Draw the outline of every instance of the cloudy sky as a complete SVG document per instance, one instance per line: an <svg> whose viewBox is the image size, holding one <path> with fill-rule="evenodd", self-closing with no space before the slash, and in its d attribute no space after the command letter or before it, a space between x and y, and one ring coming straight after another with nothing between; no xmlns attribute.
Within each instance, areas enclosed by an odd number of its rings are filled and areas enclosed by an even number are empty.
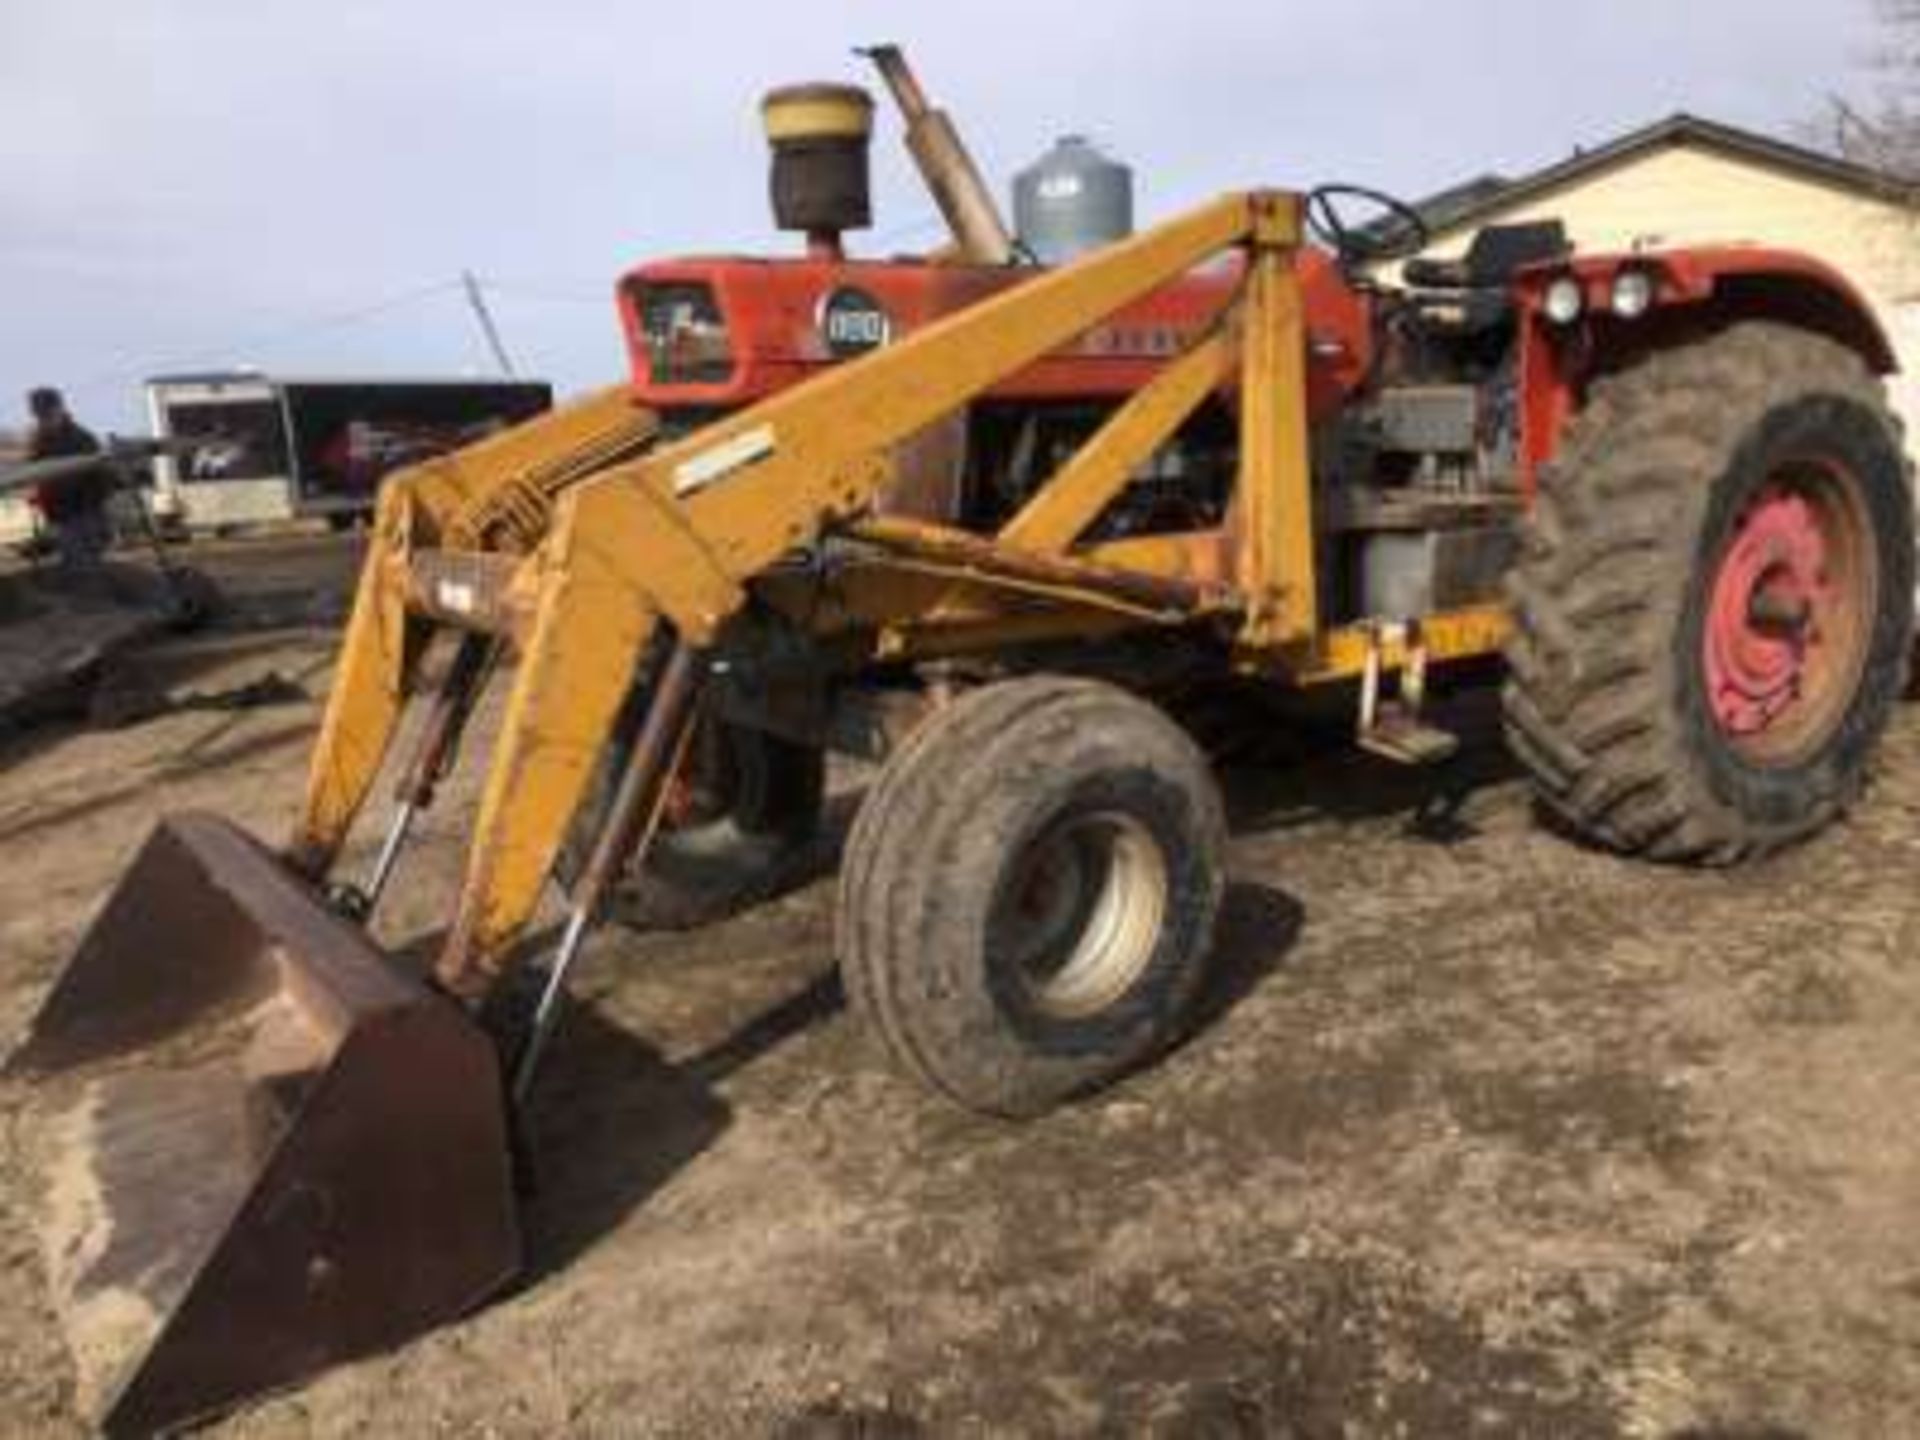
<svg viewBox="0 0 1920 1440"><path fill-rule="evenodd" d="M1416 196L1486 169L1522 171L1677 109L1789 134L1838 90L1861 91L1873 33L1869 0L1469 0L1443 7L1416 0L1263 0L944 3L566 0L506 5L483 0L0 0L0 425L33 382L65 385L83 416L117 429L137 424L140 377L164 369L239 364L310 373L481 373L489 361L455 285L463 268L484 278L515 360L569 389L609 379L622 364L607 291L616 272L648 255L785 246L765 219L765 161L753 104L766 86L801 79L864 78L848 47L887 38L905 43L931 93L952 111L996 187L1062 131L1086 130L1136 167L1141 217L1157 217L1231 186L1347 179ZM936 228L889 122L876 143L877 223L866 243L892 250L926 243Z"/></svg>

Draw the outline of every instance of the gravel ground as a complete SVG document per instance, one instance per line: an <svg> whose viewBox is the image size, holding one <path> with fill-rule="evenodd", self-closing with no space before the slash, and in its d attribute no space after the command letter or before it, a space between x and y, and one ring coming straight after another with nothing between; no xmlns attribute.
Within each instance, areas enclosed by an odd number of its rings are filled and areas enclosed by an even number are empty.
<svg viewBox="0 0 1920 1440"><path fill-rule="evenodd" d="M1404 774L1353 756L1230 774L1234 874L1206 1021L1179 1051L1097 1099L1021 1128L971 1118L900 1080L843 1010L831 969L831 885L823 881L724 925L684 936L605 932L594 942L534 1114L540 1184L527 1209L533 1264L523 1286L471 1319L230 1418L218 1433L253 1436L361 1434L867 1436L969 1435L1865 1437L1908 1433L1920 1408L1920 1230L1920 991L1913 876L1920 849L1920 714L1900 715L1871 797L1843 826L1792 853L1735 873L1653 869L1586 851L1542 829L1479 712L1465 752L1445 773ZM149 689L194 697L121 729L41 728L0 747L0 1030L16 1035L89 914L156 816L188 805L216 809L277 838L296 804L334 638L322 628L204 637L150 657ZM46 1304L32 1221L39 1205L13 1145L0 1180L0 1411L16 1433L76 1434L70 1368ZM456 786L408 862L383 928L396 940L441 924L449 909L471 794ZM337 583L350 552L320 548L313 584ZM285 682L237 709L218 702L271 672Z"/></svg>

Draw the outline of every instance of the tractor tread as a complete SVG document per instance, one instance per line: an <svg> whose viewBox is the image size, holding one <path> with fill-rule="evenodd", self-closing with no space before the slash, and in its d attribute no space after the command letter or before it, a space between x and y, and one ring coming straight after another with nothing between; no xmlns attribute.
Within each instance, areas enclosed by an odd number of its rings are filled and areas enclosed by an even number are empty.
<svg viewBox="0 0 1920 1440"><path fill-rule="evenodd" d="M1846 763L1810 764L1790 804L1756 807L1728 794L1700 760L1701 743L1681 699L1685 659L1677 654L1682 606L1693 579L1710 492L1724 482L1754 427L1778 407L1829 399L1868 410L1897 442L1899 429L1880 383L1853 351L1821 335L1772 322L1746 321L1692 344L1661 351L1596 381L1543 488L1508 586L1514 619L1504 697L1506 734L1549 814L1606 848L1668 861L1723 864L1770 852L1818 829L1846 809L1860 787L1864 756L1904 683L1905 647L1890 657L1880 645L1857 698ZM1882 541L1893 561L1881 609L1911 614L1911 549ZM1884 613L1876 619L1878 636L1894 622Z"/></svg>

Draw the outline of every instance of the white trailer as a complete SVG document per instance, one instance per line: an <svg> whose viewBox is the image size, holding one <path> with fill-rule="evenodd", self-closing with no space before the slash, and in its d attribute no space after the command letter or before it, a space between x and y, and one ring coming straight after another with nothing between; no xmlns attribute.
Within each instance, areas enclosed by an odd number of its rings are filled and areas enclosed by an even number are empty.
<svg viewBox="0 0 1920 1440"><path fill-rule="evenodd" d="M39 514L24 495L0 491L0 549L16 549L28 544L39 531ZM0 435L0 472L25 460L26 452L24 437L7 432Z"/></svg>

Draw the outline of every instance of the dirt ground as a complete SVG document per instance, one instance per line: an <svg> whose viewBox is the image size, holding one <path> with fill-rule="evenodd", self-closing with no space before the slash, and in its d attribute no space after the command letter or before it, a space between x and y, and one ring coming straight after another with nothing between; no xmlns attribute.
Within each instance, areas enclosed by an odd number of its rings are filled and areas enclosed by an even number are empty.
<svg viewBox="0 0 1920 1440"><path fill-rule="evenodd" d="M1876 788L1849 822L1796 852L1734 874L1653 869L1584 851L1542 829L1484 722L1447 772L1408 775L1356 757L1230 774L1235 866L1207 1019L1190 1044L1102 1097L1023 1128L971 1118L897 1078L843 1010L831 968L831 885L824 881L723 926L692 935L600 935L536 1105L539 1188L527 1211L533 1268L522 1286L475 1317L229 1419L230 1436L392 1434L896 1437L943 1435L1830 1437L1911 1434L1920 1406L1920 1026L1915 866L1920 854L1920 710L1899 717ZM89 913L156 815L212 807L277 837L293 812L335 636L318 626L195 638L154 660L147 681L190 700L123 730L44 727L0 747L0 1036L14 1037ZM74 1434L70 1370L44 1299L28 1183L9 1165L0 1251L0 1413L13 1433ZM466 798L462 791L434 814L383 928L398 938L446 917ZM217 698L272 671L288 682L254 707L222 708ZM314 586L346 573L318 550Z"/></svg>

